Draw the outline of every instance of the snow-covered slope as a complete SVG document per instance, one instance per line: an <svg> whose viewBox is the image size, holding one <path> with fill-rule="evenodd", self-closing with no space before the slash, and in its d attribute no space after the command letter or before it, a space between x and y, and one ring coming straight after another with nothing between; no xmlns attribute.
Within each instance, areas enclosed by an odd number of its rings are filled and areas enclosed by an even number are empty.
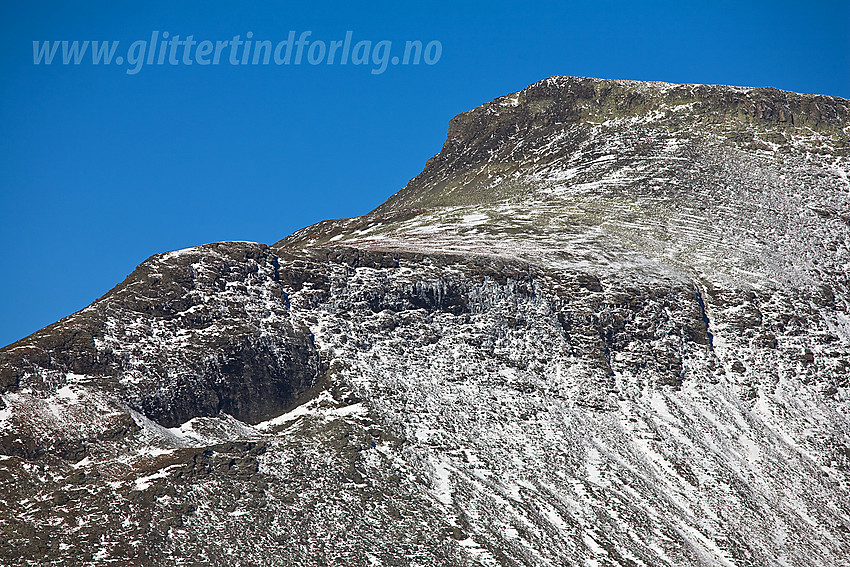
<svg viewBox="0 0 850 567"><path fill-rule="evenodd" d="M12 565L718 565L841 566L850 554L850 180L850 101L761 89L553 77L452 119L445 147L409 185L367 216L319 223L271 245L224 242L152 257L97 303L0 351L0 563Z"/></svg>

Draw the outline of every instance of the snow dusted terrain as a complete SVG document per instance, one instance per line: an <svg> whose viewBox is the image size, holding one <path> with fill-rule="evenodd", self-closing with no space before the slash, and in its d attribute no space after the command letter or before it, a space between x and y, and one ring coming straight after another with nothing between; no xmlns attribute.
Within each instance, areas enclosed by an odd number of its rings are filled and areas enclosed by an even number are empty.
<svg viewBox="0 0 850 567"><path fill-rule="evenodd" d="M154 256L93 305L0 351L0 565L507 566L847 566L850 546L850 100L761 89L553 77L453 118L444 147L406 187L367 216L318 223L271 246L242 242L219 243Z"/></svg>

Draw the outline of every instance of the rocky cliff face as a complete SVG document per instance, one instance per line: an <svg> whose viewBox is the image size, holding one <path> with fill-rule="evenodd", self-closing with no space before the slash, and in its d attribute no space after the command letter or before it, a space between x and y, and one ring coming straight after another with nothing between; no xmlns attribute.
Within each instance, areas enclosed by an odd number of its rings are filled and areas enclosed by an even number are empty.
<svg viewBox="0 0 850 567"><path fill-rule="evenodd" d="M444 148L409 185L365 217L318 223L275 244L221 243L153 256L111 292L83 310L0 351L0 563L12 565L701 565L843 566L850 551L850 278L850 101L764 89L644 83L553 77L454 118Z"/></svg>

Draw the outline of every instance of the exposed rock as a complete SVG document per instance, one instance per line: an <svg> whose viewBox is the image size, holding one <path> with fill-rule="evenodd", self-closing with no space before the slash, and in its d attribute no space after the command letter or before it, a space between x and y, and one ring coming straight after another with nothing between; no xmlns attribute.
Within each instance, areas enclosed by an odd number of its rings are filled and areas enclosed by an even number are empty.
<svg viewBox="0 0 850 567"><path fill-rule="evenodd" d="M409 185L367 216L318 223L270 246L232 241L156 255L91 306L0 351L0 563L7 565L654 565L841 565L850 552L850 292L850 180L850 101L761 89L553 77L454 118L444 148Z"/></svg>

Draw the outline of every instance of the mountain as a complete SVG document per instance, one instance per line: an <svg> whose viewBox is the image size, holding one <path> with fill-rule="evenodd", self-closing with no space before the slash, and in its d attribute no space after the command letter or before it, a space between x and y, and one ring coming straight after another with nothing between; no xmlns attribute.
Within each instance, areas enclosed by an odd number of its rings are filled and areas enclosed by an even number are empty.
<svg viewBox="0 0 850 567"><path fill-rule="evenodd" d="M366 216L320 222L271 245L228 241L154 256L90 306L0 351L0 563L5 565L484 566L842 566L850 548L850 100L770 89L552 77L451 119L445 146L408 185Z"/></svg>

